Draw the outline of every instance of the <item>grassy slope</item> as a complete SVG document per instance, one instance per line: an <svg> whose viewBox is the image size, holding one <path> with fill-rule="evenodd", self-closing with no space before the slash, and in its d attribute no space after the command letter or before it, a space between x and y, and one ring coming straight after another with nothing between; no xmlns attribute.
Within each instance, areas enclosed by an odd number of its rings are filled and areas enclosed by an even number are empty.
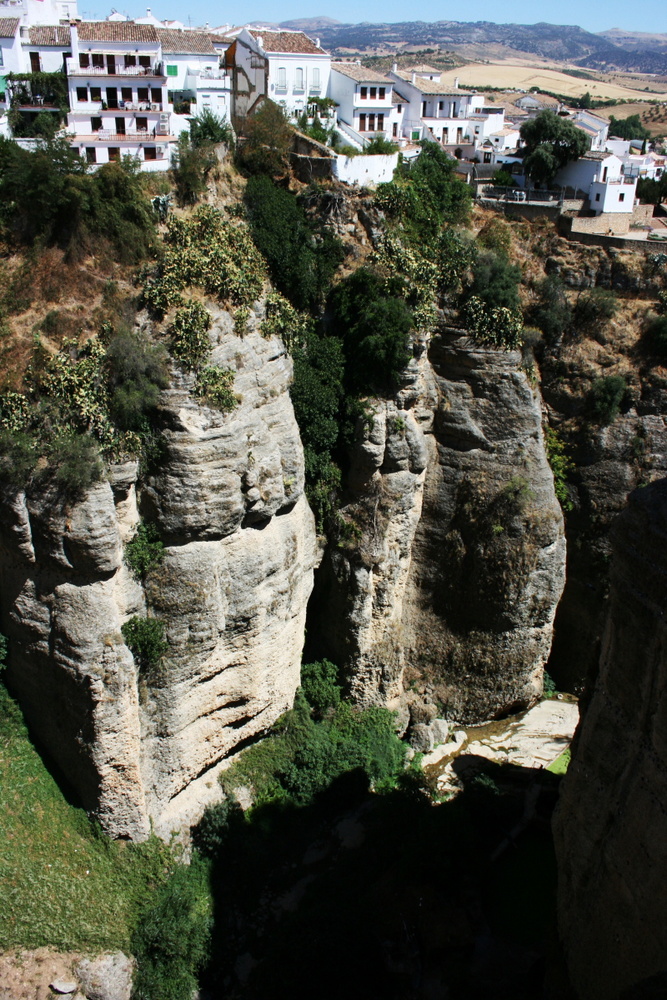
<svg viewBox="0 0 667 1000"><path fill-rule="evenodd" d="M93 827L83 810L70 806L31 742L19 710L0 683L0 884L4 885L0 915L0 948L52 946L64 950L128 949L131 931L152 889L164 880L174 863L171 851L155 838L143 846L110 841Z"/></svg>

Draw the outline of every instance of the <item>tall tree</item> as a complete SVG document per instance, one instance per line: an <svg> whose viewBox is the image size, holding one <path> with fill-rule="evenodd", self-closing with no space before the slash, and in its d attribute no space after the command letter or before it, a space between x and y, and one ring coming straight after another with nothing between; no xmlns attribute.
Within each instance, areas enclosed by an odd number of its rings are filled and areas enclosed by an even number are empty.
<svg viewBox="0 0 667 1000"><path fill-rule="evenodd" d="M587 139L585 133L576 127L572 122L562 118L554 112L546 110L522 125L520 131L525 148L524 161L524 170L532 180L538 183L550 183L558 170L570 161L575 160L587 151Z"/></svg>

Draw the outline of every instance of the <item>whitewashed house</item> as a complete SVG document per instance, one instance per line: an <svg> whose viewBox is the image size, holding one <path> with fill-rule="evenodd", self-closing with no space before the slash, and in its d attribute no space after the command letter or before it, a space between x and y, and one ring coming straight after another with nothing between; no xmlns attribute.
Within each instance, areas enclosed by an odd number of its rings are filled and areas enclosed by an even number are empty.
<svg viewBox="0 0 667 1000"><path fill-rule="evenodd" d="M327 97L331 63L330 55L319 45L319 39L313 40L302 31L244 28L239 30L230 48L234 67L235 114L243 115L250 113L263 97L268 97L292 115L299 115L306 109L309 99Z"/></svg>
<svg viewBox="0 0 667 1000"><path fill-rule="evenodd" d="M220 65L220 56L213 43L209 34L197 31L165 29L157 28L157 34L161 45L168 85L169 103L188 101L192 114L198 114L206 108L221 118L231 119L231 93L232 77Z"/></svg>
<svg viewBox="0 0 667 1000"><path fill-rule="evenodd" d="M574 112L569 116L569 120L587 136L590 151L604 151L608 140L610 124L609 120L601 117L587 110L582 109Z"/></svg>
<svg viewBox="0 0 667 1000"><path fill-rule="evenodd" d="M578 159L569 163L558 171L554 179L556 185L582 193L589 198L590 208L598 215L605 213L632 213L635 199L637 178L624 175L622 159L610 152L598 151L589 151Z"/></svg>
<svg viewBox="0 0 667 1000"><path fill-rule="evenodd" d="M390 139L399 139L399 128L403 115L398 110L399 100L394 104L393 80L356 62L332 62L328 96L337 103L336 114L338 128L346 139L361 148L370 140L378 136Z"/></svg>
<svg viewBox="0 0 667 1000"><path fill-rule="evenodd" d="M169 166L169 144L176 138L171 133L166 70L163 63L160 43L155 26L128 22L83 22L71 25L72 55L67 61L70 107L68 126L72 144L89 164L100 164L130 155L138 159L143 170L166 170Z"/></svg>
<svg viewBox="0 0 667 1000"><path fill-rule="evenodd" d="M77 0L0 0L0 18L7 17L17 17L23 26L42 25L56 25L67 22L78 17Z"/></svg>
<svg viewBox="0 0 667 1000"><path fill-rule="evenodd" d="M71 35L69 25L44 25L20 26L20 40L22 52L22 61L25 72L59 72L65 70L66 58L71 55Z"/></svg>
<svg viewBox="0 0 667 1000"><path fill-rule="evenodd" d="M456 81L454 87L441 83L441 73L429 67L423 68L421 72L419 67L399 71L395 64L389 75L400 87L408 102L403 119L403 135L414 141L429 138L452 148L469 146L471 152L484 141L491 131L496 131L504 125L503 109L499 108L487 113L484 108L484 95L460 90Z"/></svg>

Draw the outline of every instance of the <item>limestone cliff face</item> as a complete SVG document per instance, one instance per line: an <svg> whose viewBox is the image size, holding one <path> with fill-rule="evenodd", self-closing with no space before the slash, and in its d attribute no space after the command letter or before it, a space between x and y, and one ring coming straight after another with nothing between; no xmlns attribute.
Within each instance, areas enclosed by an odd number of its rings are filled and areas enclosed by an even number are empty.
<svg viewBox="0 0 667 1000"><path fill-rule="evenodd" d="M157 831L166 835L192 817L215 791L215 766L242 743L266 729L291 704L298 682L306 612L315 557L315 525L303 493L303 454L288 392L292 366L280 341L251 332L242 338L233 335L231 317L219 311L214 322L212 363L234 368L239 406L227 416L198 402L190 395L191 377L175 375L172 388L164 393L160 412L167 452L158 474L138 482L135 463L111 468L109 478L71 505L53 494L6 497L1 514L0 562L3 627L11 641L10 681L39 739L109 834L141 839L149 833L151 818ZM164 621L169 649L159 668L140 672L119 631L123 621L147 610ZM166 545L164 563L140 585L123 562L123 545L134 533L140 512L157 522Z"/></svg>
<svg viewBox="0 0 667 1000"><path fill-rule="evenodd" d="M622 997L663 995L667 936L664 917L667 903L667 727L667 483L666 479L632 493L628 508L617 520L613 535L610 600L597 683L575 740L572 764L563 782L554 828L559 870L559 927L573 984L582 1000L612 1000ZM639 985L663 972L662 990L642 992Z"/></svg>
<svg viewBox="0 0 667 1000"><path fill-rule="evenodd" d="M349 667L353 692L360 703L376 702L398 707L409 685L458 720L479 720L531 702L541 691L543 665L549 653L555 609L563 587L565 551L562 519L542 441L540 400L520 368L518 353L478 348L459 332L451 331L418 348L396 400L374 404L354 454L350 478L351 502L344 511L350 530L324 563L318 585L320 603L327 608L326 619L316 619L331 656Z"/></svg>

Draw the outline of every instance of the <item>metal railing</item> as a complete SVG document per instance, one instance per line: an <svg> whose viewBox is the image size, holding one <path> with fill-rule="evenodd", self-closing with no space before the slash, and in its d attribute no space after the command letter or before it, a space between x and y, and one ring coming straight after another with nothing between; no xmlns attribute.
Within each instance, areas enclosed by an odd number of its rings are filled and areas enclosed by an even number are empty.
<svg viewBox="0 0 667 1000"><path fill-rule="evenodd" d="M161 77L165 76L162 63L156 63L148 67L115 65L112 70L107 65L82 67L68 58L67 62L67 75L79 77L102 76L127 77Z"/></svg>

